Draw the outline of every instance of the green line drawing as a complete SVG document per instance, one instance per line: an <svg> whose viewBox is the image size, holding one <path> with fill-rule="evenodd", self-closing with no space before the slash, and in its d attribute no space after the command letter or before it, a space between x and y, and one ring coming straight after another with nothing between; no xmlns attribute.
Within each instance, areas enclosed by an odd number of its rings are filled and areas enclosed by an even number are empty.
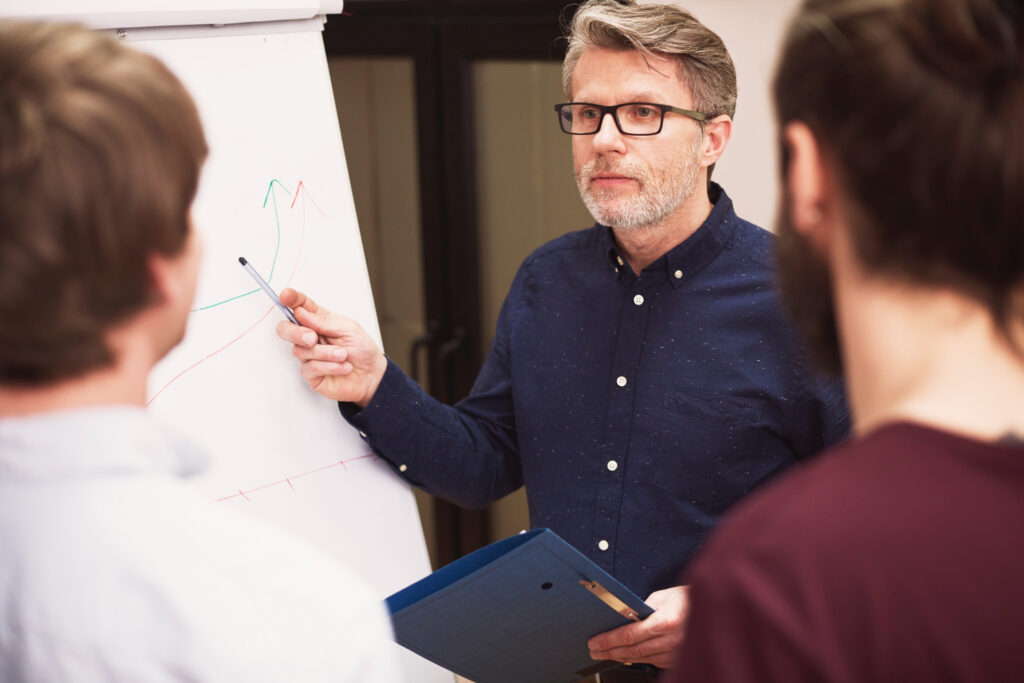
<svg viewBox="0 0 1024 683"><path fill-rule="evenodd" d="M280 249L281 239L281 228L280 221L276 199L276 195L273 191L275 184L285 191L289 195L293 194L277 179L272 179L269 184L262 207L266 208L268 200L272 200L273 204L276 234L276 244L269 275L266 279L270 283L273 277ZM194 309L190 312L205 311L259 292L259 287L233 296L220 301Z"/></svg>

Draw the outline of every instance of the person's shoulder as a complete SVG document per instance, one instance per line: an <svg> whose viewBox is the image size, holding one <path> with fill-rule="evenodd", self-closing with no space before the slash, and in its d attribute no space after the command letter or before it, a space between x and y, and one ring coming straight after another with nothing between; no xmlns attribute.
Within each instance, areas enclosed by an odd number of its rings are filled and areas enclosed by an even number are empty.
<svg viewBox="0 0 1024 683"><path fill-rule="evenodd" d="M192 575L192 580L212 585L233 584L229 589L242 593L257 591L276 591L283 600L336 601L333 611L343 613L379 601L369 584L349 566L290 531L248 515L233 507L231 501L215 503L202 498L180 481L167 478L146 489L138 488L125 494L123 501L138 512L136 523L123 526L114 544L127 546L121 552L137 554L143 563L151 563L152 574L158 580L170 583L178 581L182 570ZM172 551L180 557L179 566L166 570L159 560L170 559Z"/></svg>
<svg viewBox="0 0 1024 683"><path fill-rule="evenodd" d="M364 580L315 549L274 528L233 513L198 497L178 479L154 476L112 478L53 501L46 515L19 535L4 528L7 539L0 575L4 580L2 605L9 625L20 632L27 646L13 655L26 671L42 673L66 666L86 680L98 680L97 671L124 680L160 679L155 671L172 657L184 676L197 680L302 681L326 680L355 681L369 657L389 657L391 631L384 605Z"/></svg>
<svg viewBox="0 0 1024 683"><path fill-rule="evenodd" d="M217 640L221 631L229 640L238 638L265 643L264 651L255 656L261 676L255 680L360 680L360 669L375 658L388 657L391 629L384 604L372 586L350 566L283 530L228 510L209 510L210 503L201 502L199 508L185 517L206 525L186 550L203 560L188 582L191 591L204 587L212 605L182 600L183 621L191 625L195 635ZM208 619L212 606L233 615L230 626ZM162 587L175 591L180 585L180 577L161 574ZM217 656L224 657L228 667L237 665L226 640L220 641L223 646ZM286 671L289 660L301 660L294 670ZM254 671L249 661L243 665ZM277 674L266 673L279 667Z"/></svg>
<svg viewBox="0 0 1024 683"><path fill-rule="evenodd" d="M374 601L373 593L366 582L350 569L321 550L281 528L251 517L229 507L230 503L210 503L186 492L179 496L172 485L167 492L167 505L177 504L177 519L166 523L162 520L154 520L152 532L162 534L166 543L179 543L183 550L208 558L195 572L206 572L220 580L220 576L234 568L250 567L238 580L242 584L264 582L295 593L297 597L313 597L312 593L331 595L351 605ZM291 583L299 576L316 586L314 590Z"/></svg>
<svg viewBox="0 0 1024 683"><path fill-rule="evenodd" d="M730 556L758 554L793 558L812 554L819 558L841 558L860 549L867 551L876 545L878 533L890 524L894 509L908 510L909 503L906 490L914 486L923 468L937 461L933 456L942 445L933 440L941 437L932 430L913 425L897 423L879 429L863 437L849 439L834 446L815 458L789 470L746 498L729 511L707 547L725 563Z"/></svg>
<svg viewBox="0 0 1024 683"><path fill-rule="evenodd" d="M725 230L730 236L729 244L732 249L743 249L759 255L770 253L775 237L773 233L767 229L738 215L733 201L724 188L716 183L711 183L709 190L709 195L712 199L714 206L712 214L718 214Z"/></svg>
<svg viewBox="0 0 1024 683"><path fill-rule="evenodd" d="M845 529L863 528L866 499L870 499L874 474L861 457L865 445L856 441L847 441L828 449L816 458L797 465L748 496L729 511L709 541L706 554L714 557L716 562L729 563L737 556L767 555L790 557L811 548L826 554L842 536Z"/></svg>
<svg viewBox="0 0 1024 683"><path fill-rule="evenodd" d="M525 263L541 261L553 257L557 257L570 252L585 250L600 249L610 245L607 227L596 224L590 227L567 232L537 247L526 259Z"/></svg>
<svg viewBox="0 0 1024 683"><path fill-rule="evenodd" d="M610 229L597 223L592 227L568 232L545 243L534 249L520 264L509 294L514 297L525 292L531 283L549 283L553 281L562 282L570 274L583 272L590 273L592 264L601 262L602 258L611 264L609 253L613 246Z"/></svg>
<svg viewBox="0 0 1024 683"><path fill-rule="evenodd" d="M107 518L96 534L109 557L103 561L110 576L120 577L117 585L105 585L99 592L115 596L126 618L121 630L148 629L150 642L136 641L141 659L159 656L164 643L183 638L204 644L192 659L182 656L182 666L215 679L265 681L356 680L357 667L371 655L385 656L391 633L383 603L363 577L319 549L274 526L199 497L179 480L164 478L122 492L120 504L133 512L120 523ZM243 653L236 648L238 641L253 644Z"/></svg>
<svg viewBox="0 0 1024 683"><path fill-rule="evenodd" d="M732 214L727 220L728 225L732 228L730 238L727 244L727 249L736 255L770 269L774 269L775 265L773 252L776 236L767 229L736 215Z"/></svg>

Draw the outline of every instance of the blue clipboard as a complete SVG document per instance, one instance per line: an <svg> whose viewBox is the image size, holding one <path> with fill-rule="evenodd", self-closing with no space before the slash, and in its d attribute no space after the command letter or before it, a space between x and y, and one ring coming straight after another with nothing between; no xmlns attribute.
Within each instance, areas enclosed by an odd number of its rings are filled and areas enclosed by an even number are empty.
<svg viewBox="0 0 1024 683"><path fill-rule="evenodd" d="M597 662L590 657L587 642L593 635L648 617L654 610L609 574L549 529L535 529L494 543L465 556L387 598L397 642L408 649L476 683L568 683L618 665L614 662Z"/></svg>

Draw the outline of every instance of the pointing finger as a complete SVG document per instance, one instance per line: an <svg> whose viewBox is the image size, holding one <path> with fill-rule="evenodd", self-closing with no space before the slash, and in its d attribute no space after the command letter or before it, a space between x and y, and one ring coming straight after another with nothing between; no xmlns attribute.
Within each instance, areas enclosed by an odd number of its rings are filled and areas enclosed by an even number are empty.
<svg viewBox="0 0 1024 683"><path fill-rule="evenodd" d="M304 293L289 287L281 291L278 297L282 304L292 308L301 306L311 310L317 308L317 304Z"/></svg>
<svg viewBox="0 0 1024 683"><path fill-rule="evenodd" d="M280 321L276 327L277 336L283 340L299 346L310 347L314 346L318 340L317 333L304 327L295 325L287 321Z"/></svg>

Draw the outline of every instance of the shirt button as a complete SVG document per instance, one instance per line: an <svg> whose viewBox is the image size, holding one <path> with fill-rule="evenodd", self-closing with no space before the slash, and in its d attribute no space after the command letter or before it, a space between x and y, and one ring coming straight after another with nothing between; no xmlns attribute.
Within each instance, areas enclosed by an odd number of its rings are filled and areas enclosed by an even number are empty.
<svg viewBox="0 0 1024 683"><path fill-rule="evenodd" d="M643 304L644 302L644 298L642 295L638 294L634 296L633 301L635 305L639 306Z"/></svg>
<svg viewBox="0 0 1024 683"><path fill-rule="evenodd" d="M599 549L603 551L607 551L609 547L609 543L607 541L603 539L599 541L598 545Z"/></svg>
<svg viewBox="0 0 1024 683"><path fill-rule="evenodd" d="M677 279L681 279L683 275L682 271L677 269L674 273L674 277Z"/></svg>
<svg viewBox="0 0 1024 683"><path fill-rule="evenodd" d="M619 266L623 266L624 264L624 262L621 256L617 256L616 259L617 262Z"/></svg>
<svg viewBox="0 0 1024 683"><path fill-rule="evenodd" d="M608 470L613 472L617 470L618 468L618 463L614 460L609 460L606 466Z"/></svg>
<svg viewBox="0 0 1024 683"><path fill-rule="evenodd" d="M403 464L398 467L399 471L403 473L407 471L407 465Z"/></svg>
<svg viewBox="0 0 1024 683"><path fill-rule="evenodd" d="M619 376L616 380L616 384L620 387L625 387L627 383L627 378L624 376Z"/></svg>

